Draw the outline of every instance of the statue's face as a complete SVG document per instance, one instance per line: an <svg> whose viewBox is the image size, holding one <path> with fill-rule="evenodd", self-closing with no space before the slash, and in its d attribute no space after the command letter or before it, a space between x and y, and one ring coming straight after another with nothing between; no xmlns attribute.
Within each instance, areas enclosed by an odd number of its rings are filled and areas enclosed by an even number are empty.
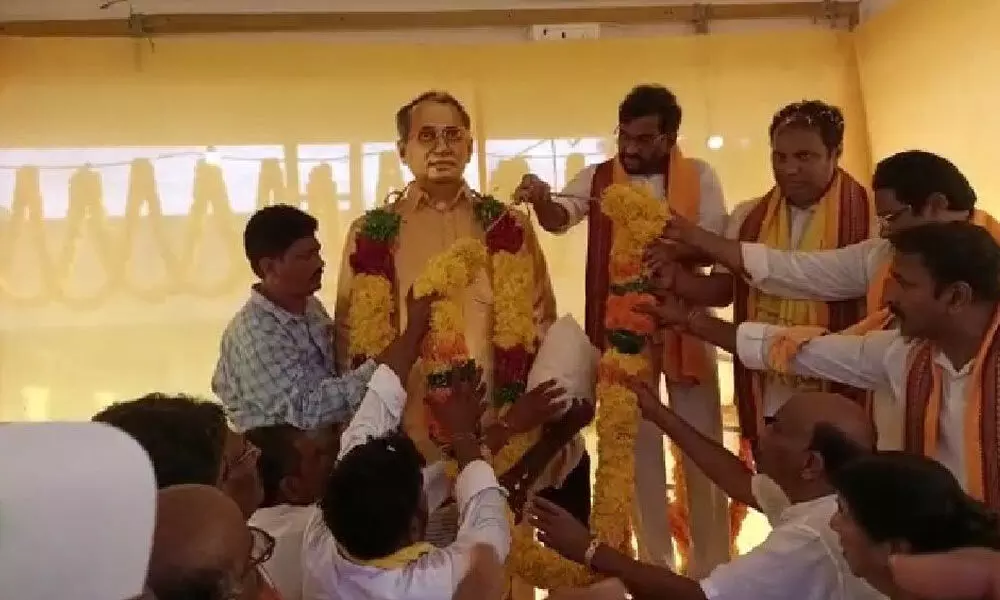
<svg viewBox="0 0 1000 600"><path fill-rule="evenodd" d="M410 129L408 138L397 142L401 157L418 182L445 183L460 181L471 157L473 140L469 131L464 125L459 110L450 104L434 101L426 101L415 106L410 113Z"/></svg>

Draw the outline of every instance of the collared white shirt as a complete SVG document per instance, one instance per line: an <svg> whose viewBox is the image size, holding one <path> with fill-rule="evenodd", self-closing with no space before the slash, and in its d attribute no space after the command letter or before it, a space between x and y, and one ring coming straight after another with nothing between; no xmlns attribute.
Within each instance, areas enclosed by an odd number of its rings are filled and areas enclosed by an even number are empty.
<svg viewBox="0 0 1000 600"><path fill-rule="evenodd" d="M888 394L875 394L875 401L884 417L878 420L896 424L901 432L905 417L907 359L914 342L908 341L896 330L873 332L863 336L827 335L816 338L801 347L791 366L796 375L826 379L863 389L888 391ZM942 406L938 425L939 433L937 453L933 458L945 465L964 486L966 477L964 443L966 433L977 436L977 432L965 432L964 407L967 400L966 391L971 369L971 362L958 370L938 351L933 360L942 369ZM782 328L761 323L747 322L739 325L737 332L737 354L747 368L765 370L770 340Z"/></svg>
<svg viewBox="0 0 1000 600"><path fill-rule="evenodd" d="M304 533L307 524L316 512L314 505L303 506L279 505L271 507L258 509L249 520L249 525L260 528L275 538L275 545L271 558L262 565L264 571L280 594L283 600L302 600L302 549Z"/></svg>
<svg viewBox="0 0 1000 600"><path fill-rule="evenodd" d="M303 547L303 599L308 600L358 600L392 599L433 600L451 598L470 566L472 548L479 543L493 547L501 561L505 560L510 548L510 531L506 516L506 501L492 468L485 461L473 461L460 472L455 482L455 499L462 512L456 541L448 546L431 552L403 568L387 570L356 564L342 556L317 509L307 525ZM361 406L342 437L341 457L358 445L398 428L407 395L395 373L382 364L375 372ZM446 499L450 490L443 463L438 462L424 469L424 485L429 510L433 511Z"/></svg>
<svg viewBox="0 0 1000 600"><path fill-rule="evenodd" d="M698 226L718 234L722 232L725 226L727 215L722 187L719 177L709 164L699 159L693 159L699 172L700 198ZM567 210L569 219L563 231L568 230L583 220L589 211L590 204L587 199L591 194L592 182L598 165L590 165L579 172L563 189L563 193L574 196L570 198L553 198ZM663 174L630 175L630 181L637 185L646 185L658 199L666 199L665 178Z"/></svg>
<svg viewBox="0 0 1000 600"><path fill-rule="evenodd" d="M837 536L830 527L830 519L837 510L836 495L828 495L810 501L793 504L760 502L774 528L763 542L752 550L713 570L700 584L708 600L862 600L884 598L881 594L852 574L845 560ZM770 484L762 486L755 480L753 489L774 487L772 481L759 475L754 479L765 478Z"/></svg>

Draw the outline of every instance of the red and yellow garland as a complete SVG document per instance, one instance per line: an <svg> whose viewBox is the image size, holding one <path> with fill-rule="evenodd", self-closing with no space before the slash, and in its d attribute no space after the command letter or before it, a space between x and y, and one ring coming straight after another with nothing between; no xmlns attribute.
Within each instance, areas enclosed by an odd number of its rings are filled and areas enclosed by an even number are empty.
<svg viewBox="0 0 1000 600"><path fill-rule="evenodd" d="M357 366L380 353L395 339L397 332L395 321L396 303L394 290L395 266L393 254L401 220L400 216L384 208L378 208L367 212L362 218L355 234L355 249L348 258L353 274L351 281L348 317L350 332L348 344L353 366Z"/></svg>

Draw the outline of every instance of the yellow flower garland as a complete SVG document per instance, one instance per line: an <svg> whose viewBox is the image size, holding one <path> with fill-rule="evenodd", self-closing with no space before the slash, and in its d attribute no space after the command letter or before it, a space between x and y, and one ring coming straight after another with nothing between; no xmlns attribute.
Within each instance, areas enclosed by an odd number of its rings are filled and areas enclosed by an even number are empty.
<svg viewBox="0 0 1000 600"><path fill-rule="evenodd" d="M352 281L350 293L350 306L348 312L348 319L351 324L351 333L349 341L349 349L351 356L374 356L381 352L397 336L391 320L395 302L393 296L391 282L383 277L366 274L357 274Z"/></svg>
<svg viewBox="0 0 1000 600"><path fill-rule="evenodd" d="M591 530L601 541L623 552L632 554L630 517L634 495L634 447L639 418L637 396L623 384L627 378L642 375L650 369L649 357L641 354L628 354L610 345L603 355L598 369L597 409L598 463L591 523ZM602 210L614 223L614 240L611 252L611 265L633 263L629 269L611 269L611 286L633 285L637 282L624 273L642 274L642 252L661 232L668 216L665 206L646 192L626 186L612 185L602 197ZM553 589L583 586L595 580L594 574L537 543L530 528L523 525L514 528L511 552L508 561L508 571L516 574L535 587Z"/></svg>

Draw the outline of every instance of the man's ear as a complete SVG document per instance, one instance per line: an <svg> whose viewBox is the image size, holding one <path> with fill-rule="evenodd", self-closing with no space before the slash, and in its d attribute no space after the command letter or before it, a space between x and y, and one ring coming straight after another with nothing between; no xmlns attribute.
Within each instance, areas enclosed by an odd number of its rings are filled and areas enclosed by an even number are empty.
<svg viewBox="0 0 1000 600"><path fill-rule="evenodd" d="M406 144L404 140L401 139L397 141L396 145L398 153L401 159L405 160L405 152Z"/></svg>
<svg viewBox="0 0 1000 600"><path fill-rule="evenodd" d="M943 292L946 296L944 299L947 303L949 310L954 311L960 310L973 303L975 299L974 294L970 286L965 282L955 282L947 287Z"/></svg>

